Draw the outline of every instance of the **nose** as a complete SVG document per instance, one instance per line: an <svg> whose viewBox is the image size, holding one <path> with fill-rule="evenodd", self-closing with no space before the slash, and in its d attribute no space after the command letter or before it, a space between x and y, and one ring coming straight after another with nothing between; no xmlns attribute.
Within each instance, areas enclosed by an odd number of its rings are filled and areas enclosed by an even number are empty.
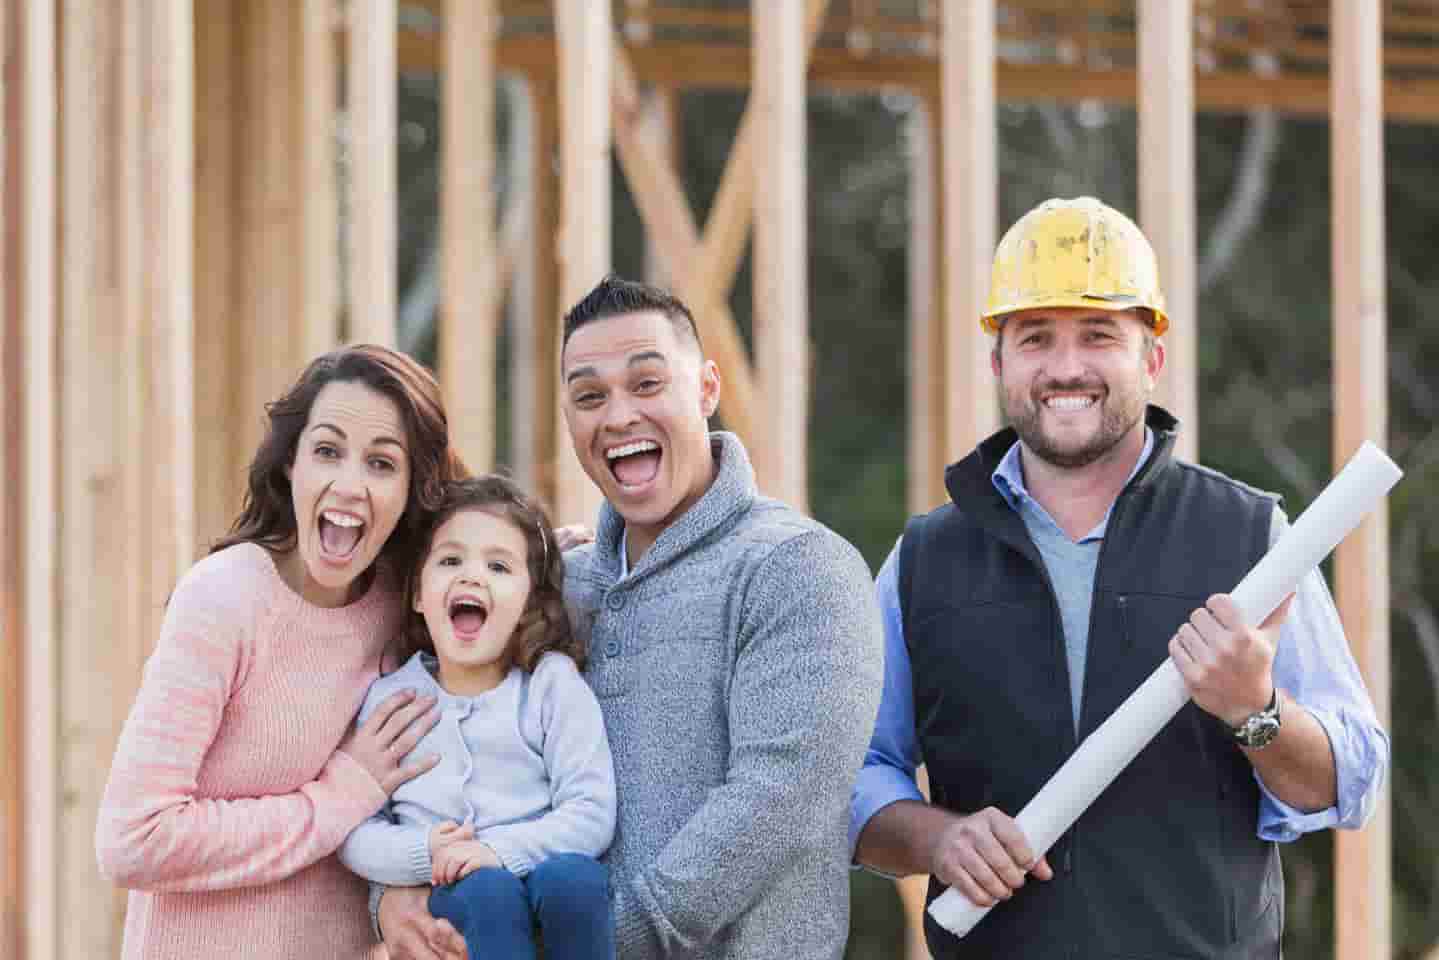
<svg viewBox="0 0 1439 960"><path fill-rule="evenodd" d="M332 491L338 496L353 499L360 499L364 497L367 489L363 464L354 459L343 464L337 472L332 483Z"/></svg>
<svg viewBox="0 0 1439 960"><path fill-rule="evenodd" d="M1055 380L1068 381L1082 378L1086 371L1083 354L1079 344L1073 338L1058 338L1048 358L1048 373Z"/></svg>
<svg viewBox="0 0 1439 960"><path fill-rule="evenodd" d="M625 391L616 391L606 405L603 425L606 430L622 434L639 420L637 408L633 399Z"/></svg>

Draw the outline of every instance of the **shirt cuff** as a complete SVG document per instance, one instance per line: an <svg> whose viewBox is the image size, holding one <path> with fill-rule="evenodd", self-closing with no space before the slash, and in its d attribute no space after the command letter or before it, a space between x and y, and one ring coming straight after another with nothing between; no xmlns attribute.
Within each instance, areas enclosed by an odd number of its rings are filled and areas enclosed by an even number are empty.
<svg viewBox="0 0 1439 960"><path fill-rule="evenodd" d="M889 764L875 764L862 767L858 775L853 789L849 833L849 850L851 862L854 862L859 837L868 821L884 808L901 800L925 801L911 774Z"/></svg>
<svg viewBox="0 0 1439 960"><path fill-rule="evenodd" d="M384 940L379 921L379 913L380 901L388 888L384 885L371 882L369 886L368 902L372 933L377 943L383 943Z"/></svg>

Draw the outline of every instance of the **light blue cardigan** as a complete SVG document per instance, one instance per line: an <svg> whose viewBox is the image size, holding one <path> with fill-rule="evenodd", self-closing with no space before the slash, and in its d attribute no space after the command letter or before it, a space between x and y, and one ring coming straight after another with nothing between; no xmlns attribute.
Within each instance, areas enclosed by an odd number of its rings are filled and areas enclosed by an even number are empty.
<svg viewBox="0 0 1439 960"><path fill-rule="evenodd" d="M396 789L385 808L353 831L338 852L346 867L372 882L403 887L431 883L429 831L445 820L475 826L476 838L491 846L505 867L522 877L545 859L562 853L603 854L614 836L616 796L612 759L598 703L568 656L548 652L531 675L515 666L497 688L475 697L450 695L434 678L435 658L418 653L401 668L374 682L356 721L361 724L387 696L407 688L437 697L443 718L409 755L415 759L439 754L438 766Z"/></svg>

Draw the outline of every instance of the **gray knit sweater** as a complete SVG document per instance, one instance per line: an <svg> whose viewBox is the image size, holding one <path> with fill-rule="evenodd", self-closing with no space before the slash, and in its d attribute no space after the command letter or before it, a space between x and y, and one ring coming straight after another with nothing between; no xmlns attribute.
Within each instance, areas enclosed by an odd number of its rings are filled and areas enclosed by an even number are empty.
<svg viewBox="0 0 1439 960"><path fill-rule="evenodd" d="M849 916L847 818L850 791L874 724L882 681L882 633L868 569L854 548L830 530L775 500L759 497L746 451L733 434L711 435L720 468L708 493L665 531L622 581L618 555L624 521L607 503L601 508L595 544L567 553L566 600L591 653L586 676L599 700L613 753L619 801L617 834L608 856L615 892L618 953L625 960L670 957L837 960L844 952Z"/></svg>

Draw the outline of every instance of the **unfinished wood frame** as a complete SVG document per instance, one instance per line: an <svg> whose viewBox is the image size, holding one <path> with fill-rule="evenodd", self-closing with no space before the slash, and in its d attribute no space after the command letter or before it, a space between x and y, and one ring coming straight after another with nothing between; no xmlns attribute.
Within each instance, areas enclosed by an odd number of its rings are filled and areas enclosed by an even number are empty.
<svg viewBox="0 0 1439 960"><path fill-rule="evenodd" d="M908 323L907 328L907 507L910 514L925 512L945 501L946 494L943 483L946 448L945 331L940 250L944 206L940 181L942 136L937 101L919 101L909 116L907 134L909 157Z"/></svg>
<svg viewBox="0 0 1439 960"><path fill-rule="evenodd" d="M1387 327L1385 258L1381 9L1377 0L1334 0L1331 6L1333 48L1331 58L1332 111L1331 124L1334 442L1333 451L1336 470L1365 440L1387 445ZM1339 546L1335 556L1335 595L1342 622L1381 724L1388 727L1390 711L1390 635L1388 513L1383 503ZM1370 823L1362 830L1335 832L1335 956L1341 960L1388 956L1391 943L1391 842L1390 787L1386 780Z"/></svg>
<svg viewBox="0 0 1439 960"><path fill-rule="evenodd" d="M996 242L997 194L995 63L995 5L993 0L973 0L964 4L947 3L942 6L941 37L944 243L945 367L943 382L947 385L946 444L945 463L959 459L996 428L999 419L995 383L989 360L993 339L982 330L979 321L989 283L990 263Z"/></svg>
<svg viewBox="0 0 1439 960"><path fill-rule="evenodd" d="M754 5L752 47L754 57L752 107L757 112L756 181L760 170L765 173L766 190L754 192L754 340L763 406L769 413L760 432L756 463L760 490L807 512L809 358L808 341L808 265L806 181L805 41L803 11L797 3Z"/></svg>
<svg viewBox="0 0 1439 960"><path fill-rule="evenodd" d="M396 341L397 295L397 0L350 0L348 7L349 28L346 65L350 179L348 287L348 340L394 347Z"/></svg>
<svg viewBox="0 0 1439 960"><path fill-rule="evenodd" d="M494 465L496 344L502 301L494 192L495 144L495 48L499 23L495 0L452 0L446 4L443 37L446 59L441 96L442 117L440 210L442 295L438 335L438 376L444 392L452 442L472 471L489 471Z"/></svg>
<svg viewBox="0 0 1439 960"><path fill-rule="evenodd" d="M16 348L22 373L19 466L20 525L15 533L23 563L14 576L18 602L6 625L18 624L14 646L21 690L17 747L18 841L6 845L12 861L6 873L21 878L5 910L14 910L10 936L20 944L21 956L55 957L60 939L59 832L61 802L57 604L59 515L56 500L58 375L55 346L57 335L57 118L61 108L57 76L57 12L54 0L30 0L10 7L6 33L16 57L7 62L5 107L7 128L6 176L16 190L6 189L6 327L20 332Z"/></svg>
<svg viewBox="0 0 1439 960"><path fill-rule="evenodd" d="M562 309L569 309L611 270L611 154L610 93L614 28L610 3L572 4L557 0L553 6L558 54L558 84L560 119L560 284ZM555 519L559 523L594 523L602 497L578 463L563 423L557 423L555 448L556 472Z"/></svg>
<svg viewBox="0 0 1439 960"><path fill-rule="evenodd" d="M1177 454L1191 461L1198 459L1198 342L1195 146L1195 115L1193 69L1193 0L1178 0L1160 4L1138 5L1138 160L1139 224L1156 251L1171 327L1164 338L1166 359L1155 396L1157 401L1177 416L1182 424L1176 446Z"/></svg>

